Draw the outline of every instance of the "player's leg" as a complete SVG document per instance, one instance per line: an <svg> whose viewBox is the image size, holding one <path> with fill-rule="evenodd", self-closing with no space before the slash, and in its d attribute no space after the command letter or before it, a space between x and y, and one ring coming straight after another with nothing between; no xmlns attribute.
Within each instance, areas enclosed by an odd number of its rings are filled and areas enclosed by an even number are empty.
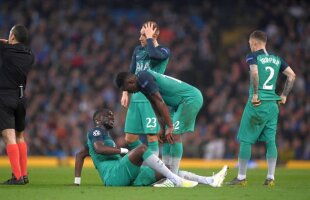
<svg viewBox="0 0 310 200"><path fill-rule="evenodd" d="M240 143L239 151L238 156L238 176L231 181L226 184L231 185L241 185L245 186L247 184L246 180L247 166L249 161L251 157L251 145L256 142L261 132L262 128L253 122L253 120L256 116L256 112L253 107L250 103L247 103L243 113L237 137ZM258 118L257 121L259 121Z"/></svg>
<svg viewBox="0 0 310 200"><path fill-rule="evenodd" d="M126 117L125 126L125 132L126 134L125 139L128 145L131 150L141 145L143 143L139 140L140 135L148 135L148 144L151 150L157 155L159 154L157 134L159 128L158 125L156 116L149 102L130 102Z"/></svg>
<svg viewBox="0 0 310 200"><path fill-rule="evenodd" d="M237 179L242 180L246 179L247 167L247 165L251 157L251 145L250 143L241 141L240 144L239 152L238 157L238 165L239 167Z"/></svg>
<svg viewBox="0 0 310 200"><path fill-rule="evenodd" d="M21 174L24 180L25 184L29 183L28 173L27 168L27 146L26 142L24 138L24 131L21 132L17 132L16 130L16 138L19 151L20 157L20 164Z"/></svg>
<svg viewBox="0 0 310 200"><path fill-rule="evenodd" d="M125 155L122 159L118 160L109 160L102 162L98 163L96 167L99 173L101 179L105 186L130 186L133 181L135 180L138 175L140 171L140 166L134 165L129 159L128 155Z"/></svg>
<svg viewBox="0 0 310 200"><path fill-rule="evenodd" d="M3 183L6 184L15 184L19 185L20 184L24 184L24 182L22 178L20 166L20 158L18 145L16 143L15 130L13 129L6 129L2 131L2 135L5 143L6 145L6 151L9 158L10 163L12 172L13 172L14 177Z"/></svg>
<svg viewBox="0 0 310 200"><path fill-rule="evenodd" d="M264 183L264 185L274 186L275 175L275 172L277 160L277 156L276 137L276 132L278 116L278 112L279 112L277 104L274 102L275 103L270 102L269 105L269 115L265 117L268 117L268 120L263 131L261 140L266 141L266 157L268 169L267 177Z"/></svg>
<svg viewBox="0 0 310 200"><path fill-rule="evenodd" d="M153 184L157 181L162 179L165 178L163 175L157 172L151 168L147 166L141 166L140 169L140 171L137 177L134 181L132 185L135 186L149 186Z"/></svg>
<svg viewBox="0 0 310 200"><path fill-rule="evenodd" d="M134 165L141 166L142 162L156 171L161 174L168 178L171 182L177 186L184 187L193 187L197 185L198 184L197 182L187 181L181 178L170 171L159 158L150 151L145 145L141 145L132 151L128 154L129 159Z"/></svg>
<svg viewBox="0 0 310 200"><path fill-rule="evenodd" d="M147 135L148 147L148 149L152 151L154 154L158 156L159 154L159 150L157 133L158 133L160 128L158 122L157 118L150 103L148 102L146 103L139 103L139 111L141 119L140 118L142 125L143 129L141 134Z"/></svg>
<svg viewBox="0 0 310 200"><path fill-rule="evenodd" d="M165 164L169 169L171 164L170 149L170 144L165 140L163 141L162 150L162 159Z"/></svg>
<svg viewBox="0 0 310 200"><path fill-rule="evenodd" d="M170 144L164 139L166 138L163 138L162 153L162 159L166 166L170 169L171 163L170 148ZM170 115L171 119L175 118L174 117L174 115L176 111L171 107L169 107Z"/></svg>
<svg viewBox="0 0 310 200"><path fill-rule="evenodd" d="M26 112L24 99L21 99L21 101L18 106L15 112L15 126L16 142L18 146L20 158L20 162L21 174L24 180L25 184L29 183L28 175L27 170L27 145L24 136L25 122Z"/></svg>
<svg viewBox="0 0 310 200"><path fill-rule="evenodd" d="M0 95L0 128L1 133L6 146L6 151L10 162L11 168L12 171L14 176L10 179L7 181L3 183L6 184L24 184L24 181L21 179L20 160L18 145L16 143L15 127L14 110L11 109L12 105L10 105L16 101L17 100L7 97L9 96L4 95Z"/></svg>
<svg viewBox="0 0 310 200"><path fill-rule="evenodd" d="M152 152L154 154L157 156L159 156L159 148L158 137L155 133L155 135L153 134L149 134L147 135L148 147Z"/></svg>
<svg viewBox="0 0 310 200"><path fill-rule="evenodd" d="M183 153L183 145L181 135L179 135L173 134L174 142L173 144L170 144L170 169L173 173L178 174L178 172Z"/></svg>
<svg viewBox="0 0 310 200"><path fill-rule="evenodd" d="M136 148L142 144L142 143L139 138L139 135L137 135L129 133L125 133L125 140L128 145L130 150L132 150Z"/></svg>
<svg viewBox="0 0 310 200"><path fill-rule="evenodd" d="M226 164L220 171L212 176L201 176L187 171L179 170L178 175L183 178L188 180L195 181L199 183L209 185L213 187L221 187L224 180L227 174L227 172L228 168Z"/></svg>
<svg viewBox="0 0 310 200"><path fill-rule="evenodd" d="M139 138L139 134L142 133L143 133L143 125L141 122L141 118L139 113L138 104L139 103L132 102L130 101L126 116L125 123L124 131L125 133L125 140L128 145L129 149L132 150L137 147L141 145L142 143Z"/></svg>
<svg viewBox="0 0 310 200"><path fill-rule="evenodd" d="M179 169L180 162L182 158L183 152L182 134L189 134L193 132L194 130L196 118L198 113L202 106L203 100L201 93L198 90L194 92L192 99L189 99L178 106L173 115L173 121L174 129L173 134L174 142L175 143L170 145L170 170L177 174Z"/></svg>

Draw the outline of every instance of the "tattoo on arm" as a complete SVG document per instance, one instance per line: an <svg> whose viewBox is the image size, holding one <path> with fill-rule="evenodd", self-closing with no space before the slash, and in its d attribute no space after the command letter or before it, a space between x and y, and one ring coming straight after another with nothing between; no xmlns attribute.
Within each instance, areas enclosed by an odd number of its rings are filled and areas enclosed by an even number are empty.
<svg viewBox="0 0 310 200"><path fill-rule="evenodd" d="M253 90L253 94L258 94L259 77L258 74L257 65L250 65L250 70L251 68L250 75L250 76L252 84Z"/></svg>
<svg viewBox="0 0 310 200"><path fill-rule="evenodd" d="M284 86L283 93L281 93L285 96L289 96L288 95L293 87L295 80L295 78L288 77L286 81Z"/></svg>

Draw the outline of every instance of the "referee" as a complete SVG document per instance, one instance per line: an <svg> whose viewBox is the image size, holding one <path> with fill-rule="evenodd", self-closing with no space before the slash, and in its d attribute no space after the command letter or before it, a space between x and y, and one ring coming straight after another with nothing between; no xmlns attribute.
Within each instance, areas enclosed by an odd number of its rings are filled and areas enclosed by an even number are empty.
<svg viewBox="0 0 310 200"><path fill-rule="evenodd" d="M13 174L11 178L2 184L15 185L23 185L29 183L27 172L27 146L24 137L26 106L26 101L24 91L25 91L27 75L30 70L32 65L34 62L34 57L32 52L26 45L28 38L28 32L25 26L17 24L18 25L13 26L10 32L8 40L0 39L0 130L6 146L6 150L10 163Z"/></svg>

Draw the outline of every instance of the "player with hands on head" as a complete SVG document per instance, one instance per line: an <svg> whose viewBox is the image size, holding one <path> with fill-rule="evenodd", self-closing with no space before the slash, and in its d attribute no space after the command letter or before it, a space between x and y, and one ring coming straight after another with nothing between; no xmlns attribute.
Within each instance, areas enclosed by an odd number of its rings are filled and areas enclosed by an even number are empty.
<svg viewBox="0 0 310 200"><path fill-rule="evenodd" d="M126 108L128 108L127 111L124 132L125 130L125 139L130 149L134 149L143 143L139 139L139 135L147 135L148 147L155 155L159 155L158 141L157 134L160 128L155 114L149 102L142 93L136 93L131 95L130 99L127 91L123 91L121 99L121 105ZM134 50L130 66L130 73L135 74L139 73L141 71L148 69L161 73L165 72L169 59L170 51L167 47L160 45L157 40L160 33L159 27L155 21L147 21L142 26L140 32L140 39L139 37L140 44Z"/></svg>

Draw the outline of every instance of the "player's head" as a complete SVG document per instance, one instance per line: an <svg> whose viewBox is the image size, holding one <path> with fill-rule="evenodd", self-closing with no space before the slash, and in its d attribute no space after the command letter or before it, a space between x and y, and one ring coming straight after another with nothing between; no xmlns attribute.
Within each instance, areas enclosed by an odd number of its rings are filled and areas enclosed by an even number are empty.
<svg viewBox="0 0 310 200"><path fill-rule="evenodd" d="M267 41L267 36L265 32L258 30L256 30L250 34L249 41L250 48L252 52L262 49L265 49Z"/></svg>
<svg viewBox="0 0 310 200"><path fill-rule="evenodd" d="M26 43L28 40L28 32L25 26L18 24L14 26L13 26L11 30L10 29L9 40L8 42L11 44L20 43Z"/></svg>
<svg viewBox="0 0 310 200"><path fill-rule="evenodd" d="M138 92L139 91L137 83L137 79L136 75L133 74L129 72L122 72L118 73L115 79L116 86L123 91L128 91L130 93Z"/></svg>
<svg viewBox="0 0 310 200"><path fill-rule="evenodd" d="M153 21L146 21L142 26L140 30L140 37L139 39L142 46L145 47L146 45L146 38L145 31L144 29L147 24L149 24L153 25L154 30L155 28L155 34L154 32L153 39L157 40L156 39L158 38L160 31L159 27L157 23Z"/></svg>
<svg viewBox="0 0 310 200"><path fill-rule="evenodd" d="M108 129L112 129L114 125L114 115L112 111L108 109L103 108L96 111L95 112L93 115L93 122L95 126L103 126Z"/></svg>

